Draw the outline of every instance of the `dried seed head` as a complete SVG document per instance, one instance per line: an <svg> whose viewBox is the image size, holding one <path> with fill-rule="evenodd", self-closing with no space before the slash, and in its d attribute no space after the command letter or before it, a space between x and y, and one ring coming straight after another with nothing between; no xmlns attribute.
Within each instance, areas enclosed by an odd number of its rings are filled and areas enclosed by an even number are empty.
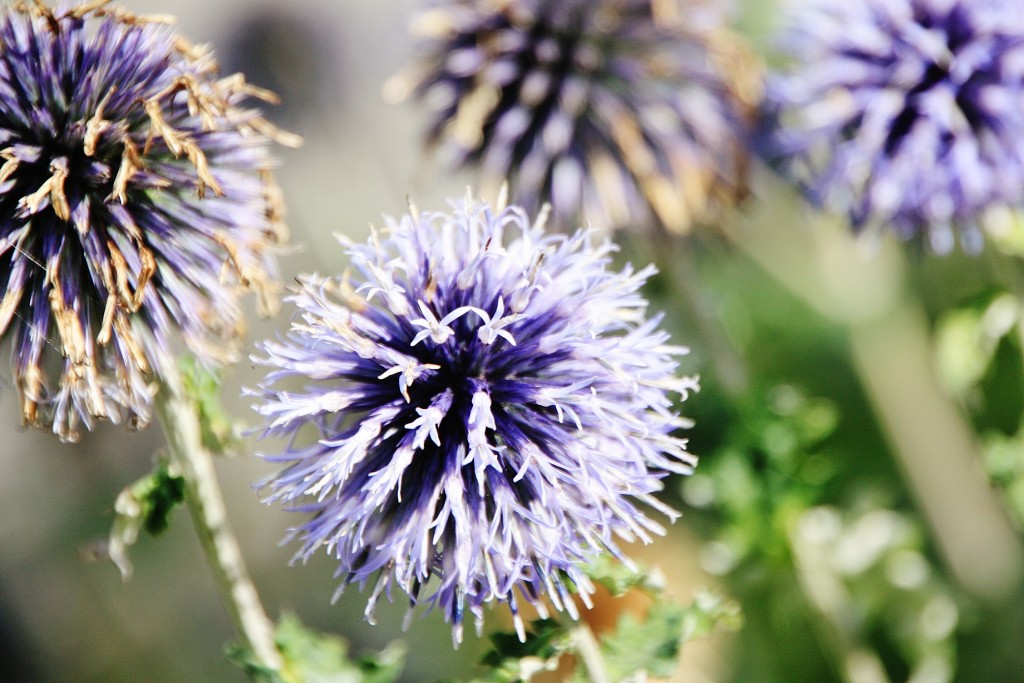
<svg viewBox="0 0 1024 683"><path fill-rule="evenodd" d="M24 421L72 440L99 418L141 426L150 419L157 356L172 353L177 340L211 364L235 360L243 316L239 296L246 290L256 291L270 309L277 286L274 251L283 235L281 202L271 175L269 124L244 103L248 96L267 97L239 77L221 78L210 52L193 49L173 32L168 18L137 16L98 0L51 8L38 1L8 7L0 17L0 218L0 278L5 284L0 309L0 337L13 347L13 379L20 396ZM274 136L279 142L297 142L286 136Z"/></svg>
<svg viewBox="0 0 1024 683"><path fill-rule="evenodd" d="M422 14L415 28L425 36L418 64L389 82L384 95L395 100L416 94L436 112L428 136L455 165L476 165L494 188L507 179L522 207L534 212L547 202L562 223L688 231L694 223L709 220L745 192L747 126L760 93L758 62L720 22L712 2L667 0L443 0Z"/></svg>

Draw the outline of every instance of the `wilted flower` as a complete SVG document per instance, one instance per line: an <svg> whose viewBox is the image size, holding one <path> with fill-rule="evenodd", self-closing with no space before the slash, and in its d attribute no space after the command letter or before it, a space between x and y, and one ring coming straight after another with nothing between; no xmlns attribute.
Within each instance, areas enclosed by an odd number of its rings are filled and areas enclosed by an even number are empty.
<svg viewBox="0 0 1024 683"><path fill-rule="evenodd" d="M743 191L746 153L746 117L759 89L759 71L753 58L724 27L712 3L692 0L679 7L676 0L471 0L445 0L422 14L415 28L426 37L416 67L391 82L388 92L399 100L414 91L437 113L428 134L456 164L476 164L494 187L508 179L521 205L532 211L549 201L557 218L566 224L582 219L607 227L638 226L651 222L673 231L687 231L693 221L709 217L711 209L729 204Z"/></svg>
<svg viewBox="0 0 1024 683"><path fill-rule="evenodd" d="M253 111L239 107L247 95L266 96L236 75L219 81L215 61L205 50L188 44L167 26L168 18L135 16L96 0L73 6L18 3L2 11L0 32L0 275L5 283L0 309L0 334L12 347L12 371L26 424L50 428L64 439L75 439L80 424L90 427L96 417L142 424L150 420L154 359L172 352L172 339L179 335L191 350L211 363L232 358L232 341L244 323L238 295L244 288L256 291L266 307L274 303L272 246L283 236L279 204L265 148L273 130Z"/></svg>
<svg viewBox="0 0 1024 683"><path fill-rule="evenodd" d="M784 44L796 62L789 72L771 80L768 91L768 155L796 180L816 203L847 213L856 230L875 225L888 226L902 238L927 237L936 252L951 250L956 232L967 250L980 250L982 241L977 222L988 208L1020 205L1024 199L1024 13L1020 3L1007 0L810 0L795 14Z"/></svg>
<svg viewBox="0 0 1024 683"><path fill-rule="evenodd" d="M455 205L451 214L411 212L347 251L358 275L329 278L308 276L291 299L301 313L285 340L264 342L259 362L272 368L256 408L267 420L265 435L290 437L288 450L270 459L290 464L268 482L271 500L290 502L313 517L295 530L305 560L321 547L338 560L343 584L377 579L366 613L371 620L376 599L397 584L415 603L434 576L438 585L425 601L442 609L460 640L465 609L482 621L482 606L493 601L508 603L522 632L516 604L524 599L543 611L545 594L555 608L576 614L570 592L575 588L585 600L593 589L581 565L606 550L618 555L617 539L648 539L662 528L642 511L646 506L673 517L675 513L653 498L667 472L689 473L695 461L675 431L688 423L673 412L669 392L685 393L696 388L695 379L674 377L679 347L670 346L638 291L653 269L610 271L611 243L593 244L591 232L549 236L518 207L496 208L470 199ZM308 426L319 434L309 444Z"/></svg>

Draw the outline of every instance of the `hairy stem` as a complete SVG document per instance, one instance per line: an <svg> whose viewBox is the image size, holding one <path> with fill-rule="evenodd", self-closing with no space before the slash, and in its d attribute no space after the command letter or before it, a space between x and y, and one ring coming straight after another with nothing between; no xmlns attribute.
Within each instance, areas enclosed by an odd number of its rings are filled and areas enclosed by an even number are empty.
<svg viewBox="0 0 1024 683"><path fill-rule="evenodd" d="M200 419L194 404L185 393L180 373L174 362L168 362L161 370L162 383L156 404L168 446L170 462L177 468L185 483L185 498L205 554L214 574L219 591L243 642L261 665L276 671L282 667L281 657L275 643L273 624L267 616L246 568L238 543L228 523L225 505L211 454L202 444Z"/></svg>

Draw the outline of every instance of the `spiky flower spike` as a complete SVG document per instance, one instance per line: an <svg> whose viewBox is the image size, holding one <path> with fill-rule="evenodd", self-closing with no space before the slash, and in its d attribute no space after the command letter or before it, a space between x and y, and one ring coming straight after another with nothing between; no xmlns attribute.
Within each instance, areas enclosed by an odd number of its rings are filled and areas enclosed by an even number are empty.
<svg viewBox="0 0 1024 683"><path fill-rule="evenodd" d="M759 91L759 69L750 53L724 28L706 0L607 0L445 0L423 14L415 28L425 36L421 57L414 68L393 80L387 92L400 100L413 91L437 112L428 135L456 165L479 165L485 179L496 187L507 178L521 205L533 212L549 201L559 222L575 225L580 220L607 227L660 227L680 233L689 229L694 220L711 218L713 210L731 204L744 187L747 116Z"/></svg>
<svg viewBox="0 0 1024 683"><path fill-rule="evenodd" d="M372 621L376 599L397 584L415 604L434 576L438 585L424 602L443 610L459 642L466 609L481 623L484 603L507 602L522 633L517 604L524 599L543 611L545 594L552 605L576 617L572 587L585 599L593 589L580 566L605 549L618 555L617 538L646 540L663 530L641 508L676 514L653 498L667 472L690 473L695 461L675 431L688 423L673 412L669 391L685 396L697 381L674 376L681 348L670 346L638 290L654 269L611 271L611 243L593 244L591 232L550 236L519 207L496 208L468 198L446 213L410 213L365 244L349 245L348 254L359 275L330 278L307 276L291 300L301 313L285 340L263 342L259 362L272 368L256 408L266 419L265 435L290 437L289 449L270 459L290 464L268 482L270 499L293 504L313 517L295 530L304 560L322 546L339 561L343 585L377 579L366 613ZM320 435L308 444L309 425Z"/></svg>
<svg viewBox="0 0 1024 683"><path fill-rule="evenodd" d="M219 81L213 57L177 36L162 17L139 17L94 0L74 6L19 3L0 11L0 276L4 286L0 310L0 335L12 349L12 373L26 424L47 428L69 441L99 418L141 425L150 420L154 358L171 352L176 337L209 363L233 358L233 342L244 324L238 294L247 289L257 292L264 307L274 306L273 247L285 234L266 147L273 130L256 112L240 107L247 96L266 96L237 75Z"/></svg>
<svg viewBox="0 0 1024 683"><path fill-rule="evenodd" d="M1024 8L1017 0L810 0L797 11L784 43L795 62L790 71L771 80L768 92L770 133L768 155L805 188L813 202L847 214L856 230L879 226L890 228L902 238L926 238L936 252L947 252L954 246L957 234L968 252L982 248L979 220L990 207L1019 206L1024 202Z"/></svg>

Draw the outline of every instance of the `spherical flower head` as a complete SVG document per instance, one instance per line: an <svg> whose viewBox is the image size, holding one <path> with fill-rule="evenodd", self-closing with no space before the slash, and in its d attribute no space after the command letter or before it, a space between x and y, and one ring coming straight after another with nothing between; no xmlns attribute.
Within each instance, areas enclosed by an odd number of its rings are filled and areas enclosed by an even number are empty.
<svg viewBox="0 0 1024 683"><path fill-rule="evenodd" d="M723 26L708 2L689 1L673 17L656 9L676 5L673 0L445 0L423 14L415 27L426 36L415 68L391 83L396 100L415 91L436 113L428 135L456 165L477 165L494 188L508 180L520 204L532 212L548 201L560 223L573 224L580 220L607 227L647 226L681 232L730 203L743 191L746 159L746 117L759 90L759 72L752 57Z"/></svg>
<svg viewBox="0 0 1024 683"><path fill-rule="evenodd" d="M269 459L288 465L268 481L269 499L289 503L312 518L294 531L304 560L322 547L338 560L342 585L376 580L366 613L371 620L376 600L397 585L411 597L442 609L459 642L466 609L476 616L479 629L485 603L508 603L522 634L517 604L524 599L544 612L546 602L576 617L572 589L586 599L593 589L581 566L603 550L619 555L617 539L648 539L663 530L644 510L675 514L654 498L667 472L690 473L695 461L676 432L688 422L673 412L670 391L684 395L697 387L694 378L676 378L676 356L686 351L672 346L638 290L653 270L610 270L611 243L594 244L591 232L550 236L519 207L497 208L467 198L448 213L411 213L347 251L356 274L330 278L309 275L290 299L300 313L285 340L264 342L256 361L272 368L255 409L266 418L265 435L290 438L288 450ZM437 585L426 599L420 593L434 577ZM319 435L309 443L309 426Z"/></svg>
<svg viewBox="0 0 1024 683"><path fill-rule="evenodd" d="M265 309L275 303L273 246L284 236L279 200L269 172L268 137L275 132L255 111L240 107L248 95L263 95L238 75L220 80L213 57L173 33L165 17L137 17L96 0L77 5L14 4L0 13L0 279L5 283L0 304L0 337L12 348L12 373L26 424L47 428L68 441L99 418L141 426L150 420L154 367L171 353L177 338L208 364L231 361L244 320L238 296L246 289L257 292Z"/></svg>
<svg viewBox="0 0 1024 683"><path fill-rule="evenodd" d="M978 226L989 209L1020 206L1024 198L1024 13L1019 2L1007 0L809 0L795 15L784 42L794 62L789 71L771 80L768 89L768 154L804 188L814 202L847 214L856 230L878 225L890 228L901 238L925 238L938 253L950 251L958 237L967 251L980 250L983 241Z"/></svg>

